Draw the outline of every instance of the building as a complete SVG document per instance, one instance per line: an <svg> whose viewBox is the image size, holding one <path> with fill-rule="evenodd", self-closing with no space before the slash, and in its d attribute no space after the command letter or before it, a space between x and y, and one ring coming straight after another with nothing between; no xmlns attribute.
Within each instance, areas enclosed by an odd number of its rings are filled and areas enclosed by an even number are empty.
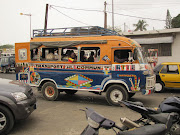
<svg viewBox="0 0 180 135"><path fill-rule="evenodd" d="M120 34L135 40L136 41L143 47L144 51L148 54L148 49L158 49L158 62L157 64L164 62L180 62L180 28L175 28L173 29L156 30L148 31L142 31L126 32L120 33Z"/></svg>

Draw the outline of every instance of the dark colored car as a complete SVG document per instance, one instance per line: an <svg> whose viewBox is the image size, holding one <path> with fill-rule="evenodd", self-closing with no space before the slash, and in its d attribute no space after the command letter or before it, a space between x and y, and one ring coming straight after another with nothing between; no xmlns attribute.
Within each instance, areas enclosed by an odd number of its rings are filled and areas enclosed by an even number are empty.
<svg viewBox="0 0 180 135"><path fill-rule="evenodd" d="M8 73L10 71L15 71L15 56L5 56L1 58L1 71L4 73Z"/></svg>
<svg viewBox="0 0 180 135"><path fill-rule="evenodd" d="M4 79L0 78L0 135L5 135L13 128L15 121L25 119L36 109L36 99L33 94L32 88L28 85L17 81L7 80L9 79Z"/></svg>

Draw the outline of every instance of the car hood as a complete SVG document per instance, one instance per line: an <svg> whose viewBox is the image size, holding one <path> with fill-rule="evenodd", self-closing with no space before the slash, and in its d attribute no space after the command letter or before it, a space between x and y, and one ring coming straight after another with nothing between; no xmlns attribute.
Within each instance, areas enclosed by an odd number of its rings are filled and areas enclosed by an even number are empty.
<svg viewBox="0 0 180 135"><path fill-rule="evenodd" d="M24 83L20 82L7 79L0 78L0 91L13 92L26 92L24 91L30 89L30 86Z"/></svg>

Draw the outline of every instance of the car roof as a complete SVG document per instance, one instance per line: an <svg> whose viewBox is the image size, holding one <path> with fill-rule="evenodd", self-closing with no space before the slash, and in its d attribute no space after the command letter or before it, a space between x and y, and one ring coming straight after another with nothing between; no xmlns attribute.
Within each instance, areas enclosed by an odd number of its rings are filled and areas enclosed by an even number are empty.
<svg viewBox="0 0 180 135"><path fill-rule="evenodd" d="M160 63L163 65L180 65L180 62L162 62L164 63Z"/></svg>

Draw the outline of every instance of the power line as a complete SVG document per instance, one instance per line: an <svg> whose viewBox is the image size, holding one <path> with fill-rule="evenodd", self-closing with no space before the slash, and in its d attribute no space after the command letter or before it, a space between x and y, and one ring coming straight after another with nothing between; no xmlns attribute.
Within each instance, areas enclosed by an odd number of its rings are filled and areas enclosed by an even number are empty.
<svg viewBox="0 0 180 135"><path fill-rule="evenodd" d="M144 6L149 5L147 6L151 5L155 5L153 4L126 4L120 3L122 4L114 4L115 5L129 5L127 6L132 5L134 6L137 5L135 6L140 5ZM173 5L180 4L180 3L156 3L156 5L167 5L172 4ZM108 4L108 5L112 5L112 4Z"/></svg>
<svg viewBox="0 0 180 135"><path fill-rule="evenodd" d="M67 17L77 22L87 25L90 25L88 24L83 22L75 19L63 13L57 9L51 6L51 8L62 14Z"/></svg>
<svg viewBox="0 0 180 135"><path fill-rule="evenodd" d="M153 20L160 21L164 21L166 20L157 19L144 17L140 17L131 15L122 14L118 13L113 13L117 15L132 17L135 18L144 19ZM51 7L57 7L66 9L75 10L88 11L100 12L104 12L105 11L98 10L94 10L84 9L70 8L59 6L51 5ZM108 11L107 12L107 13L111 13L112 15L112 12ZM56 8L56 10L57 10L57 9Z"/></svg>

